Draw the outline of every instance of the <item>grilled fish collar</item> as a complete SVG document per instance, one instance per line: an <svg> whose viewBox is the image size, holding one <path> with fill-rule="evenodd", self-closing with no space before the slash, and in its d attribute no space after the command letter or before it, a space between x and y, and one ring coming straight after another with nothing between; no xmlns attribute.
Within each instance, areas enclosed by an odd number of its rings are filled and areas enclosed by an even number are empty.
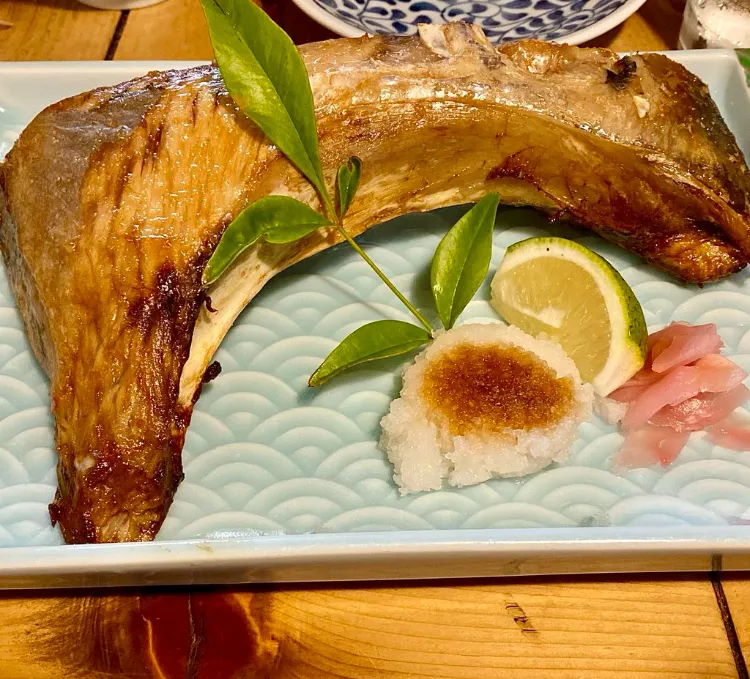
<svg viewBox="0 0 750 679"><path fill-rule="evenodd" d="M50 512L68 542L106 542L154 539L182 477L181 454L185 432L211 357L241 310L273 275L296 262L338 242L334 233L323 231L287 246L252 246L208 292L201 289L201 273L225 226L251 200L270 194L287 194L321 208L311 187L231 101L214 66L150 75L67 99L43 111L22 134L0 170L0 238L7 271L34 353L50 378L60 485ZM355 154L364 160L361 186L348 215L347 228L354 234L400 214L477 200L487 191L497 191L507 204L530 205L579 222L683 280L704 284L744 268L750 252L748 171L741 154L702 82L662 55L636 55L627 74L607 83L607 71L618 72L617 56L609 51L527 41L494 49L476 26L425 26L415 38L378 37L329 41L302 47L315 97L324 170L331 184L338 164Z"/></svg>

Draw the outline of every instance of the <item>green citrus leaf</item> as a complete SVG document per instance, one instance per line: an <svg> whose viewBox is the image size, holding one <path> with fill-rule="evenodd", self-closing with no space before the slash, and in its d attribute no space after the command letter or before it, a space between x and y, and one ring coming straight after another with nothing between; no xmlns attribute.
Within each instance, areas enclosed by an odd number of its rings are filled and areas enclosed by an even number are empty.
<svg viewBox="0 0 750 679"><path fill-rule="evenodd" d="M437 248L431 264L431 284L437 312L443 325L447 329L451 328L482 283L487 274L492 252L492 235L498 203L498 194L490 193L485 196L454 225L443 238Z"/></svg>
<svg viewBox="0 0 750 679"><path fill-rule="evenodd" d="M339 206L339 216L342 220L346 213L357 190L360 178L362 165L361 159L353 155L348 161L339 167L337 175L337 183Z"/></svg>
<svg viewBox="0 0 750 679"><path fill-rule="evenodd" d="M327 219L302 202L287 196L268 196L253 202L240 213L227 228L207 264L203 274L203 282L205 286L218 279L237 257L247 248L263 237L268 241L274 243L292 242L329 223Z"/></svg>
<svg viewBox="0 0 750 679"><path fill-rule="evenodd" d="M321 221L315 222L281 225L270 230L264 234L264 240L270 243L277 244L282 244L291 243L301 239L315 231L323 226L331 225L330 223L324 216L315 213Z"/></svg>
<svg viewBox="0 0 750 679"><path fill-rule="evenodd" d="M309 386L318 386L347 369L366 362L400 355L425 344L431 340L431 335L423 328L406 322L393 320L381 320L364 325L347 336L328 356L309 379Z"/></svg>
<svg viewBox="0 0 750 679"><path fill-rule="evenodd" d="M313 97L307 72L302 58L288 35L261 9L249 0L201 0L218 66L228 91L240 109L258 125L267 136L314 185L326 204L331 205L325 186L319 153Z"/></svg>

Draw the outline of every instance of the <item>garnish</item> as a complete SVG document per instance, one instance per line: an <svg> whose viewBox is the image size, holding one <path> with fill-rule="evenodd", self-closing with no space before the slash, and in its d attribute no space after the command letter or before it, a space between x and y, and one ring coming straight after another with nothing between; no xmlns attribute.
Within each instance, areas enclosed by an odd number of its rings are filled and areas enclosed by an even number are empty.
<svg viewBox="0 0 750 679"><path fill-rule="evenodd" d="M497 194L492 193L485 196L459 220L445 235L436 249L431 268L431 281L437 311L445 328L450 329L482 283L488 271L492 249L492 234L498 202ZM404 354L433 340L433 331L424 320L425 329L399 321L378 321L364 326L349 335L334 349L310 378L309 386L319 386L344 370L364 362Z"/></svg>
<svg viewBox="0 0 750 679"><path fill-rule="evenodd" d="M646 354L647 329L642 309L633 291L619 273L603 258L574 241L555 237L535 237L518 242L508 248L491 284L491 305L507 321L535 337L543 333L557 341L576 364L584 381L592 383L598 395L606 395L624 383L643 366Z"/></svg>
<svg viewBox="0 0 750 679"><path fill-rule="evenodd" d="M356 192L360 179L362 163L358 157L352 156L348 162L340 166L337 175L337 183L339 207L339 219L343 219Z"/></svg>
<svg viewBox="0 0 750 679"><path fill-rule="evenodd" d="M332 213L333 207L325 185L319 153L313 98L305 65L292 40L263 10L248 0L201 0L218 66L228 91L242 112L254 121L266 135L309 180L315 186L327 211Z"/></svg>
<svg viewBox="0 0 750 679"><path fill-rule="evenodd" d="M624 89L630 82L637 69L637 63L629 56L624 56L616 61L613 65L613 70L606 69L606 83L611 85L615 89L619 91Z"/></svg>
<svg viewBox="0 0 750 679"><path fill-rule="evenodd" d="M307 205L288 196L268 196L253 202L240 213L227 228L206 267L203 274L204 284L209 285L218 279L235 259L246 249L262 238L272 243L283 243L295 241L330 223L328 219L318 213Z"/></svg>
<svg viewBox="0 0 750 679"><path fill-rule="evenodd" d="M333 204L324 179L320 158L313 97L304 62L290 38L259 8L247 0L201 0L206 16L218 66L228 91L241 111L251 119L316 188L326 214L321 215L307 205L287 196L266 196L248 205L225 230L204 271L203 284L209 285L217 280L242 252L262 238L271 243L290 243L307 236L322 227L333 228L357 252L423 327L401 321L386 320L369 323L350 334L337 346L310 378L309 385L317 386L350 367L369 361L403 354L430 341L434 335L431 325L418 310L396 287L346 231L343 221L358 189L363 162L355 155L339 167L336 179L337 207ZM491 236L499 196L491 193L465 214L443 239L436 253L431 277L437 310L445 328L451 328L486 276L492 248Z"/></svg>
<svg viewBox="0 0 750 679"><path fill-rule="evenodd" d="M621 422L624 439L623 446L613 459L615 467L626 469L660 464L666 467L679 456L691 432L707 430L707 439L716 444L741 450L750 450L750 437L743 443L736 437L722 439L722 432L742 433L741 412L736 410L750 399L750 390L743 383L748 377L747 371L720 352L724 345L715 324L693 325L683 322L676 322L648 336L648 352L644 367L622 386L610 395L604 417L610 423Z"/></svg>
<svg viewBox="0 0 750 679"><path fill-rule="evenodd" d="M439 244L432 261L431 270L431 284L436 310L445 329L450 329L483 282L488 272L492 251L492 235L499 198L497 194L492 193L485 196L451 228Z"/></svg>
<svg viewBox="0 0 750 679"><path fill-rule="evenodd" d="M380 444L394 467L394 479L402 494L438 489L445 481L454 486L472 485L494 477L514 477L536 472L553 462L565 460L576 437L578 426L589 419L593 397L592 385L583 384L574 363L555 342L544 339L536 339L512 326L468 322L442 333L404 369L400 396L391 403L389 413L382 418Z"/></svg>
<svg viewBox="0 0 750 679"><path fill-rule="evenodd" d="M349 368L371 361L400 355L426 344L432 339L431 334L418 326L398 320L379 320L360 327L345 338L329 355L309 379L309 386L320 386L329 379Z"/></svg>

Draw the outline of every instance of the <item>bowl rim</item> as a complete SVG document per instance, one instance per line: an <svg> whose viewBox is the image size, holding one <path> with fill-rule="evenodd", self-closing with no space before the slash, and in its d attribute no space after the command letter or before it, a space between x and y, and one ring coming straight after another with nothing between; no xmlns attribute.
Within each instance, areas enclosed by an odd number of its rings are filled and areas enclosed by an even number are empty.
<svg viewBox="0 0 750 679"><path fill-rule="evenodd" d="M593 39L614 28L623 22L643 5L646 0L627 0L620 7L610 14L591 25L583 29L573 32L554 41L571 45L578 45ZM343 37L362 37L366 32L352 27L340 19L334 16L320 6L313 0L293 0L294 4L308 16L325 27Z"/></svg>

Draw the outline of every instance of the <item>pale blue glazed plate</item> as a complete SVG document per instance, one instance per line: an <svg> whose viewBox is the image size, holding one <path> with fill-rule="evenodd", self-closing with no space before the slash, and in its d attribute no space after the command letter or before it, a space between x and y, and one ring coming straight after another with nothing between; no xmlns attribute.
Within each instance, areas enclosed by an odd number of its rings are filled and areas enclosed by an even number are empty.
<svg viewBox="0 0 750 679"><path fill-rule="evenodd" d="M205 390L197 405L184 450L185 478L156 544L64 547L58 530L51 528L47 507L55 492L55 460L47 383L30 352L4 272L0 270L0 587L159 582L206 582L483 575L517 573L698 569L717 568L723 555L735 569L750 564L750 455L714 447L698 433L671 467L614 473L611 460L622 439L615 429L594 418L582 427L569 460L530 477L400 497L384 454L378 448L379 422L399 388L400 359L371 365L314 391L305 387L308 376L339 339L364 322L384 317L406 318L393 297L351 250L341 246L300 264L271 281L236 323L216 355L224 370ZM634 287L652 331L673 320L717 324L730 356L750 372L750 275L745 271L726 281L700 289L675 282L590 233L549 225L531 210L502 209L494 236L493 271L508 245L528 236L551 233L576 239L607 257ZM0 157L21 129L44 105L76 92L178 64L155 63L0 64ZM362 241L372 258L431 315L426 269L436 244L462 208L405 217L367 232ZM707 82L746 156L750 150L750 105L740 69L732 52L708 51L672 53ZM494 318L486 286L469 306L462 319Z"/></svg>
<svg viewBox="0 0 750 679"><path fill-rule="evenodd" d="M463 21L479 25L492 43L498 44L509 41L531 38L568 43L574 45L590 40L615 27L638 10L645 0L294 0L295 4L316 21L342 36L355 37L365 34L387 34L404 36L416 33L418 24Z"/></svg>

